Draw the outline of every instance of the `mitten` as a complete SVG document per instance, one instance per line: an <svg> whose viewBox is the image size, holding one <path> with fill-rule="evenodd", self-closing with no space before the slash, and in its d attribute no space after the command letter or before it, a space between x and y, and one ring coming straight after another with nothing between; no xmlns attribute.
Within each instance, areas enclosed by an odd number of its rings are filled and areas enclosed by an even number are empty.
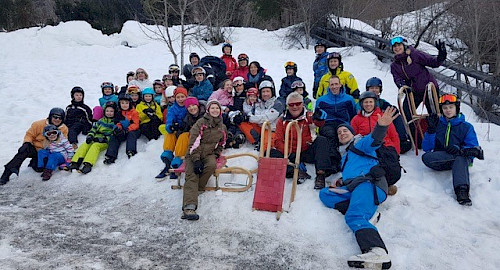
<svg viewBox="0 0 500 270"><path fill-rule="evenodd" d="M450 145L445 148L445 151L449 154L454 155L458 155L460 152L460 148L456 145Z"/></svg>

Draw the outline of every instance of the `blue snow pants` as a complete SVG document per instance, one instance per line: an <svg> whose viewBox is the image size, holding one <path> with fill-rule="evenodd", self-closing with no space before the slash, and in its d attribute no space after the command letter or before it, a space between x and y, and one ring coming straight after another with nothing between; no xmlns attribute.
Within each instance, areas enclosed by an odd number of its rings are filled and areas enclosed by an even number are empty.
<svg viewBox="0 0 500 270"><path fill-rule="evenodd" d="M37 164L39 168L45 168L50 170L54 170L60 165L66 162L66 161L63 155L59 153L52 153L48 150L44 149L42 149L38 151L38 164ZM46 159L46 164L45 161L45 157Z"/></svg>

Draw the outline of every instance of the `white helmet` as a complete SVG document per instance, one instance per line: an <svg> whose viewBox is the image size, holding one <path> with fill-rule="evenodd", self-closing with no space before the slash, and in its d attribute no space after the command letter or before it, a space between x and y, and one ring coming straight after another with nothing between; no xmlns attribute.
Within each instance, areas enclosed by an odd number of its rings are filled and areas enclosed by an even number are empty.
<svg viewBox="0 0 500 270"><path fill-rule="evenodd" d="M168 97L174 96L174 92L177 87L178 86L171 85L173 86L168 86L165 90L165 96Z"/></svg>

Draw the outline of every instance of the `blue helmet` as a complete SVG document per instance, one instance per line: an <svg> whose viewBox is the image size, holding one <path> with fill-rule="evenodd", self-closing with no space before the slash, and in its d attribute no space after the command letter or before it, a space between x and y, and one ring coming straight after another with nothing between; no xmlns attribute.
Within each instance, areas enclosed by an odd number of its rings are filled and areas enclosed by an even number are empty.
<svg viewBox="0 0 500 270"><path fill-rule="evenodd" d="M380 87L380 92L382 92L382 80L377 77L373 77L369 79L368 79L366 83L366 89L368 92L369 87L376 86Z"/></svg>
<svg viewBox="0 0 500 270"><path fill-rule="evenodd" d="M147 95L145 94L150 94L154 96L155 92L154 92L153 88L149 87L147 88L145 88L142 92L142 96Z"/></svg>

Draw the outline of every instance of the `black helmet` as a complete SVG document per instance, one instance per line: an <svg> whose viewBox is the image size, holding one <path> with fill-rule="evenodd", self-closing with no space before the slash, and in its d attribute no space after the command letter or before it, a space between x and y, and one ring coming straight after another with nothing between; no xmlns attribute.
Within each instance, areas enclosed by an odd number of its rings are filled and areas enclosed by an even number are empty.
<svg viewBox="0 0 500 270"><path fill-rule="evenodd" d="M382 91L382 80L377 77L373 77L369 79L368 79L366 83L366 89L368 92L369 87L377 86L380 87L380 94Z"/></svg>
<svg viewBox="0 0 500 270"><path fill-rule="evenodd" d="M52 131L56 131L57 132L57 136L59 136L60 132L60 131L55 125L51 124L48 124L50 125L45 126L43 130L43 133L42 133L44 137L48 137L48 136L47 132L48 133Z"/></svg>
<svg viewBox="0 0 500 270"><path fill-rule="evenodd" d="M314 47L315 51L318 46L323 46L325 49L326 51L327 47L327 46L323 41L319 40L318 40L315 45Z"/></svg>
<svg viewBox="0 0 500 270"><path fill-rule="evenodd" d="M71 99L74 99L74 94L77 93L82 93L82 94L84 98L84 91L81 87L77 86L76 86L72 88L71 93Z"/></svg>
<svg viewBox="0 0 500 270"><path fill-rule="evenodd" d="M122 100L129 100L127 101L132 102L131 96L128 94L123 93L119 95L118 99L119 101Z"/></svg>
<svg viewBox="0 0 500 270"><path fill-rule="evenodd" d="M189 55L189 60L191 60L193 58L197 58L199 62L200 58L199 55L196 53L194 52Z"/></svg>
<svg viewBox="0 0 500 270"><path fill-rule="evenodd" d="M457 95L453 94L443 94L439 99L439 108L442 115L443 113L442 105L452 104L455 104L456 108L456 114L458 115L460 112L460 100Z"/></svg>
<svg viewBox="0 0 500 270"><path fill-rule="evenodd" d="M374 92L366 91L362 93L359 98L359 103L361 107L362 107L362 106L364 99L369 98L373 98L376 102L378 99L378 97Z"/></svg>
<svg viewBox="0 0 500 270"><path fill-rule="evenodd" d="M65 115L65 111L61 108L55 107L50 110L48 118L47 118L50 124L52 124L51 118L54 116L57 116L61 118L64 123Z"/></svg>
<svg viewBox="0 0 500 270"><path fill-rule="evenodd" d="M328 54L327 58L328 62L329 60L335 58L339 60L339 62L342 62L342 58L340 54L337 52L332 52Z"/></svg>
<svg viewBox="0 0 500 270"><path fill-rule="evenodd" d="M232 45L229 43L224 43L222 47L222 53L224 53L224 48L227 47L231 48L231 52L232 50Z"/></svg>
<svg viewBox="0 0 500 270"><path fill-rule="evenodd" d="M116 103L112 101L108 101L104 106L103 110L105 115L105 112L108 107L110 107L114 109L114 113L113 118L116 116L117 110L118 110L117 105Z"/></svg>

